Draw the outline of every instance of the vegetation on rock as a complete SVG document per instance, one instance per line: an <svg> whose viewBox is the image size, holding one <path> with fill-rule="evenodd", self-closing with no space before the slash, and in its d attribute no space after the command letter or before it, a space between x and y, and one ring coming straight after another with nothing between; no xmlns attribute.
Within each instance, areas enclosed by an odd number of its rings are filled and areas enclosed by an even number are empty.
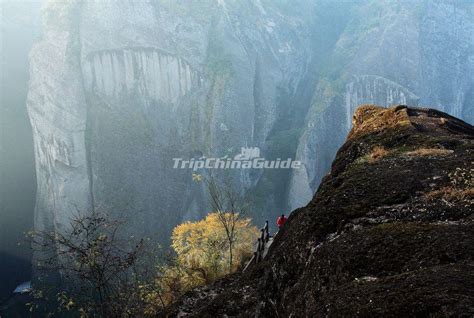
<svg viewBox="0 0 474 318"><path fill-rule="evenodd" d="M338 152L330 173L326 176L313 199L306 207L295 210L275 238L265 260L244 273L220 280L209 286L188 294L168 310L171 315L178 312L197 317L216 315L273 317L406 316L469 316L473 314L474 294L474 232L473 221L474 201L473 173L474 127L445 113L429 109L412 108L401 105L387 109L366 104L354 114L353 127L345 143ZM246 297L239 297L244 292Z"/></svg>

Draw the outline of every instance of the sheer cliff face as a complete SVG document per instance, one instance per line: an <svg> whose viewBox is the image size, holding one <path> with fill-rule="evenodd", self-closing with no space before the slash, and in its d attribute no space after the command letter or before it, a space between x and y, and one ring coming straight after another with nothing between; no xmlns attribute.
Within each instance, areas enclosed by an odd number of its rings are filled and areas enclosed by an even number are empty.
<svg viewBox="0 0 474 318"><path fill-rule="evenodd" d="M51 2L46 9L44 36L30 53L31 73L28 107L34 135L38 184L36 227L61 230L73 214L104 210L130 220L130 230L165 240L174 224L186 219L195 218L207 212L206 199L201 185L191 182L191 171L172 169L174 157L189 158L198 154L209 156L235 155L245 146L259 146L265 157L295 157L303 161L304 168L293 173L238 171L231 175L239 190L256 205L255 219L260 221L276 212L303 205L309 201L349 128L353 110L359 104L368 102L386 105L397 103L428 103L472 121L472 48L472 6L446 3L429 3L417 6L371 2L347 5L323 1L298 0L287 4L279 1L203 1L198 4L176 1L85 1Z"/></svg>
<svg viewBox="0 0 474 318"><path fill-rule="evenodd" d="M52 2L46 9L44 37L31 52L31 78L28 106L35 136L38 182L38 197L36 213L36 228L61 230L74 214L106 210L119 217L128 219L131 231L165 240L173 226L186 219L196 218L208 212L207 201L200 184L193 183L190 170L173 169L173 158L187 159L198 154L209 156L236 155L244 146L258 146L263 149L278 116L278 109L290 106L279 101L279 96L295 90L307 70L310 57L310 21L306 15L283 13L283 7L255 2L202 1L197 5L172 1L104 1ZM243 194L258 183L260 176L244 171L231 175ZM294 4L305 13L311 7L303 1Z"/></svg>

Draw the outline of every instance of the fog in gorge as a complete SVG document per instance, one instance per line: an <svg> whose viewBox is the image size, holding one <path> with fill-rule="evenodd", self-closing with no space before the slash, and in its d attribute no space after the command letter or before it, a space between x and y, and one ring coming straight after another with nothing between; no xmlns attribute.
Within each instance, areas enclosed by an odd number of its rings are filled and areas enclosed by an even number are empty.
<svg viewBox="0 0 474 318"><path fill-rule="evenodd" d="M209 200L203 185L193 180L193 169L173 169L173 157L188 160L199 157L232 158L239 155L243 148L256 148L264 159L291 159L301 161L301 169L240 169L214 172L229 177L233 188L251 204L250 215L258 226L309 202L351 127L353 110L360 104L431 106L474 123L474 96L473 5L471 1L337 1L317 0L275 1L271 0L239 1L214 0L190 1L166 1L85 0L81 1L48 1L40 11L41 1L3 1L1 27L1 68L0 159L0 272L1 300L19 283L29 279L30 253L27 246L17 244L34 224L37 230L63 231L73 215L105 211L127 222L127 234L149 238L167 245L174 226L185 221L200 219L209 212Z"/></svg>
<svg viewBox="0 0 474 318"><path fill-rule="evenodd" d="M33 216L36 187L34 167L33 138L26 108L26 99L28 88L29 67L28 58L29 51L40 34L40 11L41 1L3 1L1 5L1 69L0 144L0 302L7 298L17 285L30 278L31 265L30 260L31 256L30 247L26 243L24 233L33 228Z"/></svg>

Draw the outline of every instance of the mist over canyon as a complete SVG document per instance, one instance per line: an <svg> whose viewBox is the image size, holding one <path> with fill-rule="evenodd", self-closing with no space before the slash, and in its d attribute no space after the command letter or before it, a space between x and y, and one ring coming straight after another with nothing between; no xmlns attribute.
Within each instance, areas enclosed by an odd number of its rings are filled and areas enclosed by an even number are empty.
<svg viewBox="0 0 474 318"><path fill-rule="evenodd" d="M155 1L49 1L44 8L41 38L30 51L29 87L26 102L34 140L37 186L34 226L39 230L65 231L72 215L104 211L128 221L128 232L167 243L173 226L184 221L198 219L210 212L204 186L192 181L192 170L173 169L173 158L236 156L242 147L258 147L265 159L291 158L302 162L302 168L289 170L239 170L227 172L240 194L252 203L251 215L256 225L307 204L311 199L351 127L353 111L360 104L431 106L472 123L474 119L473 3L469 1L325 1L313 0L277 1L263 0L247 1L205 0L197 2L163 0Z"/></svg>

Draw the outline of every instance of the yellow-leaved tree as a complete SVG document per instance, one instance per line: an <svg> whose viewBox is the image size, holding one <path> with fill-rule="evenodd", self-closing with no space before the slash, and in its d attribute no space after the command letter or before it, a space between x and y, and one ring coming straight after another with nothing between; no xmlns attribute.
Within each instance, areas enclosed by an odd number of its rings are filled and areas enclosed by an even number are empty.
<svg viewBox="0 0 474 318"><path fill-rule="evenodd" d="M142 286L141 295L146 304L144 311L149 316L154 316L165 306L175 301L185 292L199 286L211 283L224 275L234 272L247 261L251 258L253 245L259 234L258 229L252 225L250 218L238 217L234 214L233 247L232 266L229 267L230 256L229 241L225 226L222 223L223 213L209 213L206 218L195 222L186 222L175 227L172 234L172 247L177 254L170 263L159 268L159 274L155 279L154 283ZM224 217L231 217L227 213Z"/></svg>
<svg viewBox="0 0 474 318"><path fill-rule="evenodd" d="M224 275L237 270L245 260L249 259L252 253L252 248L254 243L258 236L258 229L252 225L250 218L239 218L235 224L235 237L233 245L232 268L228 267L230 256L226 232L221 220L222 216L217 213L209 213L205 219L194 222L187 222L175 227L172 236L172 246L177 255L177 264L188 273L189 285L199 285L211 282Z"/></svg>
<svg viewBox="0 0 474 318"><path fill-rule="evenodd" d="M175 227L172 234L172 247L176 254L166 265L159 267L158 275L152 284L144 285L141 290L141 294L146 304L144 310L148 316L154 316L166 306L175 301L184 293L198 286L212 283L217 279L238 270L245 262L251 258L253 245L258 238L259 232L257 228L251 224L251 218L245 217L248 205L233 187L231 182L227 179L219 182L212 174L205 176L193 173L193 181L198 182L203 182L208 190L209 194L210 205L213 212L200 221L183 223Z"/></svg>

